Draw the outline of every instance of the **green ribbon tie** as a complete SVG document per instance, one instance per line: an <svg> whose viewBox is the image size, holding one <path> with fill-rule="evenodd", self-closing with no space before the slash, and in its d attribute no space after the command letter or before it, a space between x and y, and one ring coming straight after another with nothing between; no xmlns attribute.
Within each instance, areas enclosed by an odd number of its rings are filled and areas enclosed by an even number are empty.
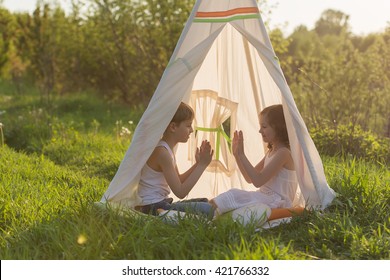
<svg viewBox="0 0 390 280"><path fill-rule="evenodd" d="M207 132L216 132L217 134L216 144L215 151L216 160L219 160L220 148L220 142L221 134L223 137L228 143L230 149L231 140L228 135L227 135L223 129L222 124L220 127L214 128L196 127L195 130Z"/></svg>

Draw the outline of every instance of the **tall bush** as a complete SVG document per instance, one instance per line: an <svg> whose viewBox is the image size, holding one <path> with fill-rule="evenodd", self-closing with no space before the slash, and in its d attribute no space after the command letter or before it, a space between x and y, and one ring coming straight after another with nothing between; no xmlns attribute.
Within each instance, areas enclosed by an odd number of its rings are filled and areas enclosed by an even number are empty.
<svg viewBox="0 0 390 280"><path fill-rule="evenodd" d="M316 146L320 153L332 156L350 156L358 158L363 158L369 160L381 162L386 164L390 163L390 138L382 138L377 136L372 132L363 130L360 126L355 126L351 124L346 125L330 126L319 128L311 128L310 133Z"/></svg>

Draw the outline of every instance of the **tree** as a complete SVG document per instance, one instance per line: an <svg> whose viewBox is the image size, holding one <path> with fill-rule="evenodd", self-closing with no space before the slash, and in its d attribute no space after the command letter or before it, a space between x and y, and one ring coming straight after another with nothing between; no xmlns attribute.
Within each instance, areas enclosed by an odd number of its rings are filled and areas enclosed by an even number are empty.
<svg viewBox="0 0 390 280"><path fill-rule="evenodd" d="M18 42L20 34L20 31L17 26L17 20L20 15L14 15L10 13L6 10L0 8L0 28L1 32L0 43L0 72L2 77L6 79L10 79L13 83L17 92L20 96L22 89L21 87L23 78L25 74L28 64L28 60L24 60L21 55L20 48L18 48Z"/></svg>
<svg viewBox="0 0 390 280"><path fill-rule="evenodd" d="M14 31L14 26L12 25L13 17L11 13L7 10L0 7L0 73L4 73L4 68L8 61L8 55L7 55L10 48L11 40L12 35Z"/></svg>
<svg viewBox="0 0 390 280"><path fill-rule="evenodd" d="M304 27L299 27L290 37L289 55L294 58L286 71L292 91L298 106L308 126L319 127L332 125L336 127L340 124L347 124L353 129L358 126L384 136L389 115L385 108L389 108L389 70L389 48L384 36L371 34L363 38L357 38L345 32L325 32L318 36L318 28L311 31ZM341 30L334 23L332 30Z"/></svg>
<svg viewBox="0 0 390 280"><path fill-rule="evenodd" d="M43 100L50 104L53 93L59 91L58 83L61 70L58 64L59 53L62 49L61 42L61 37L65 15L62 9L58 7L51 8L49 4L39 3L32 16L28 16L26 20L22 21L19 21L20 27L23 31L21 41L22 41L21 45L25 47L25 51L30 60L32 74L41 91Z"/></svg>
<svg viewBox="0 0 390 280"><path fill-rule="evenodd" d="M87 51L83 53L83 71L87 76L87 80L105 95L111 98L119 98L125 102L135 104L147 104L155 89L166 66L170 55L171 54L190 11L189 1L158 1L154 0L142 1L116 0L90 0L91 6L86 22L83 27L85 42L84 47Z"/></svg>
<svg viewBox="0 0 390 280"><path fill-rule="evenodd" d="M341 35L350 31L350 27L348 22L349 20L349 16L343 12L331 9L329 9L324 11L321 15L320 19L316 22L314 31L320 36L329 35Z"/></svg>

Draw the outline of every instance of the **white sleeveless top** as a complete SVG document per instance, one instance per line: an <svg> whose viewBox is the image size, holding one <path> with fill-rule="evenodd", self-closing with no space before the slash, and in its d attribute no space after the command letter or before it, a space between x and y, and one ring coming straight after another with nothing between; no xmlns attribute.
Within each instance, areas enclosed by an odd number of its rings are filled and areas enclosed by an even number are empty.
<svg viewBox="0 0 390 280"><path fill-rule="evenodd" d="M284 168L282 168L277 175L264 184L258 191L265 194L275 196L280 198L273 202L275 207L292 207L294 199L296 195L298 184L297 178L295 170L291 170ZM265 158L264 166L266 166L270 161L272 157L267 156Z"/></svg>
<svg viewBox="0 0 390 280"><path fill-rule="evenodd" d="M218 207L217 211L221 214L242 207L257 203L262 203L267 205L271 208L288 208L293 207L293 203L298 189L298 184L295 170L289 170L283 167L276 176L272 178L257 190L255 191L249 191L233 188L221 194L214 198L214 202ZM272 157L266 156L264 166L266 166L270 161Z"/></svg>
<svg viewBox="0 0 390 280"><path fill-rule="evenodd" d="M167 198L170 193L170 189L162 172L154 171L146 162L142 169L138 189L138 194L141 200L140 206L147 205L159 202ZM175 159L174 154L168 144L164 141L160 140L156 147L162 146L166 148L172 157L172 163L175 167Z"/></svg>

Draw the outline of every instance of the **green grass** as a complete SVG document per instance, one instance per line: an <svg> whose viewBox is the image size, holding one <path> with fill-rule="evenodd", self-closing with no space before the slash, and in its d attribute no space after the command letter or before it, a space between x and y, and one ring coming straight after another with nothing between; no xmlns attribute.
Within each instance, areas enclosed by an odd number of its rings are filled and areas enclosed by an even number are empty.
<svg viewBox="0 0 390 280"><path fill-rule="evenodd" d="M329 185L339 194L333 204L322 213L312 212L293 219L291 223L256 233L254 224L244 227L228 220L211 223L195 217L184 218L176 225L170 225L157 218L130 212L120 213L114 209L102 209L95 206L107 188L131 140L131 135L119 135L122 125L133 130L141 112L105 102L86 93L57 99L54 108L41 105L38 96L31 94L20 98L3 92L0 84L0 110L7 111L0 116L6 143L0 150L0 259L7 259L164 259L246 259L390 259L390 172L387 165L350 158L324 157L323 161Z"/></svg>

